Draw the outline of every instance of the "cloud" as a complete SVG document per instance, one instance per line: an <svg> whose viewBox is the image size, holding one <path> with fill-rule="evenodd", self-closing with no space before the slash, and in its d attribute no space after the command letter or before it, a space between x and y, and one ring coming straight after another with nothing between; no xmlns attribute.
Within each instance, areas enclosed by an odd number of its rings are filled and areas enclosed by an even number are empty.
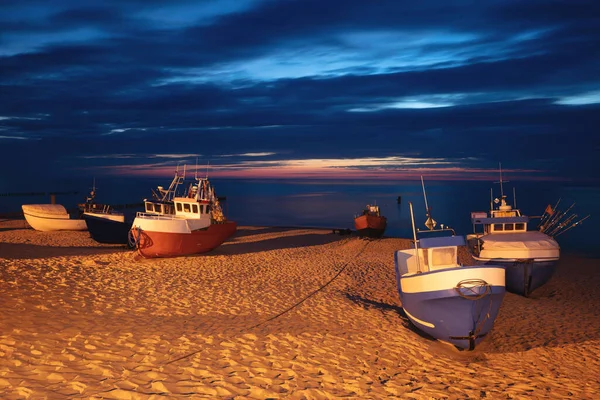
<svg viewBox="0 0 600 400"><path fill-rule="evenodd" d="M558 2L534 1L446 2L430 0L412 3L384 0L373 3L361 1L242 1L176 2L129 0L85 3L61 0L50 3L25 0L0 5L0 33L3 39L0 80L0 138L9 156L0 161L0 168L14 164L17 153L26 159L30 175L54 161L53 174L65 174L81 165L105 170L141 162L139 156L166 162L178 158L191 159L195 151L214 164L248 167L259 158L265 168L292 167L290 159L303 164L325 159L339 170L366 166L339 166L340 160L377 160L383 172L389 159L439 159L448 162L439 168L477 168L464 160L477 159L481 169L503 160L524 169L591 179L599 142L590 129L599 122L597 73L600 63L596 49L600 36L595 18L600 6L590 1Z"/></svg>

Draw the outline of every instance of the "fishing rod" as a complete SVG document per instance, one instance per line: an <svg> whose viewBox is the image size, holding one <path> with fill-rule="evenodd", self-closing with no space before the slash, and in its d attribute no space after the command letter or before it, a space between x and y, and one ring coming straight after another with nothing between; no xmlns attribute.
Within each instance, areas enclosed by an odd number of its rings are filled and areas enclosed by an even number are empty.
<svg viewBox="0 0 600 400"><path fill-rule="evenodd" d="M577 218L577 214L573 214L552 229L548 234L549 236L553 236L561 230L567 226L576 218Z"/></svg>
<svg viewBox="0 0 600 400"><path fill-rule="evenodd" d="M573 207L576 203L573 203L566 211L562 212L557 212L554 218L551 219L543 228L542 232L551 229L563 219Z"/></svg>
<svg viewBox="0 0 600 400"><path fill-rule="evenodd" d="M582 223L582 222L587 219L592 215L587 215L587 216L578 221L574 223L570 226L564 230L557 233L555 237L558 236L563 233Z"/></svg>
<svg viewBox="0 0 600 400"><path fill-rule="evenodd" d="M559 198L557 202L554 207L555 208L550 207L551 209L551 213L549 213L547 212L548 206L546 209L543 214L541 219L538 225L538 229L539 227L541 231L542 230L541 228L546 221L547 220L554 214L561 200L561 198Z"/></svg>

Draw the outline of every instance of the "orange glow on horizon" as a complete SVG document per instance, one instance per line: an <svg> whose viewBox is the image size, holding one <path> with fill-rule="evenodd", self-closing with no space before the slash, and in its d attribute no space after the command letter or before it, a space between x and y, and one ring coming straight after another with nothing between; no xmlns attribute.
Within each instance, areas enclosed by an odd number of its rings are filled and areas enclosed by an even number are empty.
<svg viewBox="0 0 600 400"><path fill-rule="evenodd" d="M214 178L245 179L312 179L335 180L418 180L421 176L435 180L465 180L488 181L498 180L498 169L488 169L452 167L431 167L415 168L405 167L396 169L390 168L376 168L364 169L347 167L339 168L296 166L233 167L229 166L211 166L208 170L208 176ZM135 166L127 165L102 167L108 174L122 176L157 177L170 177L174 175L176 169L172 166L148 164ZM504 177L528 181L558 181L562 178L547 175L548 171L525 169L503 169ZM198 167L198 176L205 176L207 172L206 167ZM186 177L192 177L195 173L194 168L187 168ZM183 167L179 166L179 172L183 171Z"/></svg>

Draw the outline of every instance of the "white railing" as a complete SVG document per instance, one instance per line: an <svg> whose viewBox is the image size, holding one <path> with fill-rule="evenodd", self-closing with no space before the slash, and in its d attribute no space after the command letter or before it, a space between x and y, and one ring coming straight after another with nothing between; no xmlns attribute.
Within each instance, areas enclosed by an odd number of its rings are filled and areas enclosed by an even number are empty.
<svg viewBox="0 0 600 400"><path fill-rule="evenodd" d="M174 215L170 214L167 215L163 214L157 214L142 212L137 212L136 217L147 218L145 219L165 220L169 220L176 219L178 218Z"/></svg>

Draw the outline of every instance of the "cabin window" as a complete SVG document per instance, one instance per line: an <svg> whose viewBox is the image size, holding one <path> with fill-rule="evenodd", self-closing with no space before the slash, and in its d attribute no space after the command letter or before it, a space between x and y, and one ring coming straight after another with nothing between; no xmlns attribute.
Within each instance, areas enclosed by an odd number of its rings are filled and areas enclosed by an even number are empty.
<svg viewBox="0 0 600 400"><path fill-rule="evenodd" d="M503 231L503 224L494 224L494 229L492 230L497 231Z"/></svg>
<svg viewBox="0 0 600 400"><path fill-rule="evenodd" d="M147 212L151 212L152 211L152 207L151 203L146 203L146 210Z"/></svg>
<svg viewBox="0 0 600 400"><path fill-rule="evenodd" d="M204 205L200 205L200 214L203 214L204 212Z"/></svg>
<svg viewBox="0 0 600 400"><path fill-rule="evenodd" d="M504 230L507 231L513 231L514 229L514 224L505 224L504 226Z"/></svg>
<svg viewBox="0 0 600 400"><path fill-rule="evenodd" d="M206 213L208 214L211 210L211 206L209 205L207 205L206 208Z"/></svg>
<svg viewBox="0 0 600 400"><path fill-rule="evenodd" d="M192 204L192 210L194 214L198 214L198 205L196 204Z"/></svg>
<svg viewBox="0 0 600 400"><path fill-rule="evenodd" d="M523 223L516 223L515 226L515 230L520 231L524 231L525 229L525 224Z"/></svg>
<svg viewBox="0 0 600 400"><path fill-rule="evenodd" d="M189 203L185 203L183 204L184 212L188 212L189 214L190 210L190 205Z"/></svg>
<svg viewBox="0 0 600 400"><path fill-rule="evenodd" d="M176 207L177 211L181 212L182 211L182 207L181 203L176 203Z"/></svg>
<svg viewBox="0 0 600 400"><path fill-rule="evenodd" d="M154 205L155 212L160 213L161 213L161 205L157 204Z"/></svg>
<svg viewBox="0 0 600 400"><path fill-rule="evenodd" d="M432 249L431 253L431 267L440 266L449 266L455 264L456 257L454 248L440 248L436 249Z"/></svg>

